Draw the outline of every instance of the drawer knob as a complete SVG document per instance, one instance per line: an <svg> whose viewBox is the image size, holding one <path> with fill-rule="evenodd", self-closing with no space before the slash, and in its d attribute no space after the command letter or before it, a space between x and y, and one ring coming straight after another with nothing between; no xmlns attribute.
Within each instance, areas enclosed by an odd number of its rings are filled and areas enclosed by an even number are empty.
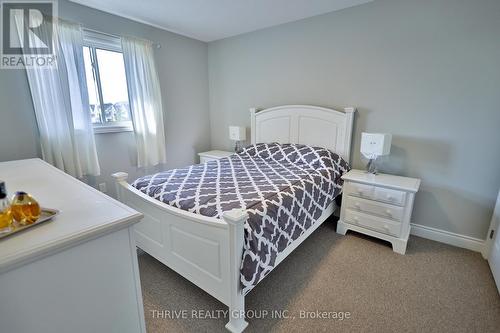
<svg viewBox="0 0 500 333"><path fill-rule="evenodd" d="M388 200L393 200L394 199L393 196L388 194L387 197Z"/></svg>
<svg viewBox="0 0 500 333"><path fill-rule="evenodd" d="M355 222L355 223L359 222L359 218L358 217L354 217L353 219Z"/></svg>
<svg viewBox="0 0 500 333"><path fill-rule="evenodd" d="M357 201L355 204L355 207L359 209L360 207L360 205Z"/></svg>
<svg viewBox="0 0 500 333"><path fill-rule="evenodd" d="M390 209L387 209L385 212L387 215L392 217L392 213Z"/></svg>
<svg viewBox="0 0 500 333"><path fill-rule="evenodd" d="M383 227L384 229L388 231L389 229L389 227L386 223Z"/></svg>

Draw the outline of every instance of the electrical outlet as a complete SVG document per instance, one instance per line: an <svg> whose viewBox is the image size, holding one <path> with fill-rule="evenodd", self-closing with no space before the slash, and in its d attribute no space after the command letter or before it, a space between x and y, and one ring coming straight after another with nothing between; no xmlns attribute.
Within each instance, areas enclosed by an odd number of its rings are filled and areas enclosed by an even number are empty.
<svg viewBox="0 0 500 333"><path fill-rule="evenodd" d="M108 192L107 191L107 188L106 183L100 183L98 186L100 191L104 193Z"/></svg>

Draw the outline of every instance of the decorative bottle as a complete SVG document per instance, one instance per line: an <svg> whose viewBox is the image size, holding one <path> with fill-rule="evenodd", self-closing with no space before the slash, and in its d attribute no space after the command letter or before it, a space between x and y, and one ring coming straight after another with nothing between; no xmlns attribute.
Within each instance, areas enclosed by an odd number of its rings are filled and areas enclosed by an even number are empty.
<svg viewBox="0 0 500 333"><path fill-rule="evenodd" d="M41 211L40 205L38 203L32 196L25 192L19 191L14 196L11 203L11 210L13 218L22 226L32 224L40 217Z"/></svg>
<svg viewBox="0 0 500 333"><path fill-rule="evenodd" d="M10 203L8 199L7 194L5 183L6 182L0 181L0 230L2 230L6 228L10 228L13 220L11 211L10 207Z"/></svg>

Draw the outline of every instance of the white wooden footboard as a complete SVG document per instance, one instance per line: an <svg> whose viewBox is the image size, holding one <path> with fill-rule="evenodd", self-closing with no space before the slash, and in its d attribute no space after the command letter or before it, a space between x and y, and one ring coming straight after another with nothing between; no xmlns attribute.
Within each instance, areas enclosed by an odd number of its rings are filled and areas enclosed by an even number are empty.
<svg viewBox="0 0 500 333"><path fill-rule="evenodd" d="M244 298L240 286L240 271L244 239L244 223L249 216L242 210L233 210L225 213L222 220L208 217L188 212L172 207L150 197L136 189L127 183L128 174L120 172L113 175L117 183L117 196L120 201L144 214L143 220L135 226L137 246L205 291L229 307L230 321L225 327L232 332L242 332L248 324L244 317Z"/></svg>

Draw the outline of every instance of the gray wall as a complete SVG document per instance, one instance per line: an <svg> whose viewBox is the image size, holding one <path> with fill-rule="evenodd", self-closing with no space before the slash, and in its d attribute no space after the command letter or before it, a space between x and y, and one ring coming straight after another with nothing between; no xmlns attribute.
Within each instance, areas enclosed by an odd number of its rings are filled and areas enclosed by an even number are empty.
<svg viewBox="0 0 500 333"><path fill-rule="evenodd" d="M63 0L59 0L59 16L68 20L81 23L85 27L112 34L134 36L148 39L161 44L161 49L157 49L155 54L162 92L165 116L168 168L177 167L191 164L196 161L196 153L208 149L210 144L208 101L207 43L181 36ZM26 75L23 70L0 70L0 161L37 157L41 156L40 152L36 122ZM135 142L132 132L114 134L96 134L98 153L103 176L87 181L92 185L107 181L110 194L114 194L114 187L109 176L112 172L121 171L129 172L133 178L151 171L139 170L134 167L136 158Z"/></svg>
<svg viewBox="0 0 500 333"><path fill-rule="evenodd" d="M231 149L231 144L227 137L227 126L231 124L250 126L248 108L276 106L282 104L310 104L335 107L354 106L358 108L354 139L354 168L364 167L359 155L360 131L388 132L394 135L391 155L383 161L382 171L422 178L422 187L416 198L413 222L423 225L477 238L485 238L500 181L500 92L500 0L465 1L377 0L372 3L215 42L209 44L210 115L212 148Z"/></svg>

